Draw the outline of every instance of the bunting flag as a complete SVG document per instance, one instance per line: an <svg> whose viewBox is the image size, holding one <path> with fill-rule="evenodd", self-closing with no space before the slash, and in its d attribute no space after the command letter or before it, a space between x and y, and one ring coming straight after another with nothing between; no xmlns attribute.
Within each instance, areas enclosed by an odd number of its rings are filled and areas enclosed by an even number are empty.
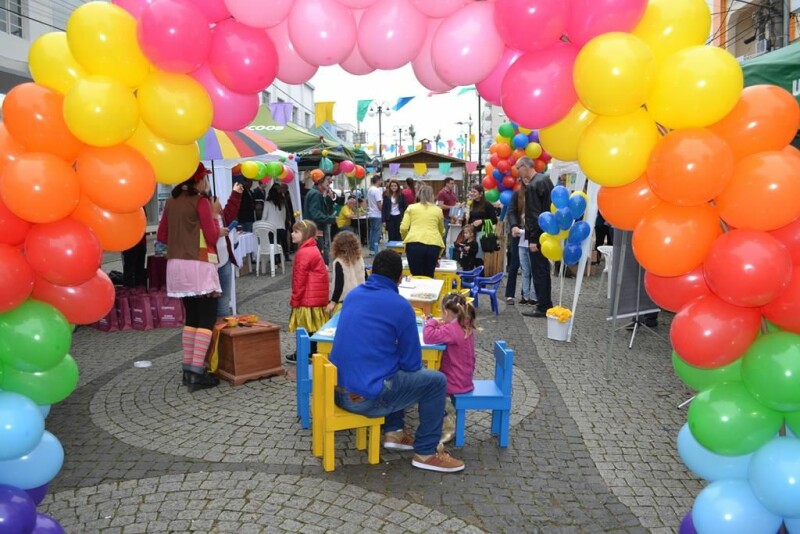
<svg viewBox="0 0 800 534"><path fill-rule="evenodd" d="M451 169L451 162L440 162L439 165L439 173L443 175L446 175L450 173Z"/></svg>
<svg viewBox="0 0 800 534"><path fill-rule="evenodd" d="M284 126L291 120L294 107L293 103L281 102L273 102L269 104L270 111L273 121L279 125Z"/></svg>
<svg viewBox="0 0 800 534"><path fill-rule="evenodd" d="M423 176L427 171L427 165L424 163L414 163L414 170L416 175Z"/></svg>
<svg viewBox="0 0 800 534"><path fill-rule="evenodd" d="M438 141L437 144L437 149L440 148L445 148L446 146L444 142L440 141Z"/></svg>
<svg viewBox="0 0 800 534"><path fill-rule="evenodd" d="M467 173L472 173L476 171L477 169L477 162L475 161L467 161L465 164L466 169Z"/></svg>
<svg viewBox="0 0 800 534"><path fill-rule="evenodd" d="M477 88L473 85L474 86L464 87L457 93L457 96L459 96L469 92L477 90L475 89Z"/></svg>
<svg viewBox="0 0 800 534"><path fill-rule="evenodd" d="M411 101L414 97L412 96L410 97L402 97L398 98L397 103L391 108L395 111L399 110Z"/></svg>
<svg viewBox="0 0 800 534"><path fill-rule="evenodd" d="M390 176L394 176L398 175L400 167L400 163L390 163L389 166L389 174Z"/></svg>
<svg viewBox="0 0 800 534"><path fill-rule="evenodd" d="M429 97L446 94L449 94L449 91L438 92L432 91L430 92L428 92L427 96Z"/></svg>
<svg viewBox="0 0 800 534"><path fill-rule="evenodd" d="M397 149L396 144L391 144L388 150L395 153L397 152Z"/></svg>
<svg viewBox="0 0 800 534"><path fill-rule="evenodd" d="M452 150L454 144L453 140L447 140L447 144L448 150Z"/></svg>
<svg viewBox="0 0 800 534"><path fill-rule="evenodd" d="M475 134L473 133L474 134L470 134L469 139L471 144L475 144L476 140Z"/></svg>
<svg viewBox="0 0 800 534"><path fill-rule="evenodd" d="M315 126L318 127L327 122L334 125L333 112L333 108L336 103L332 101L330 102L319 102L315 103Z"/></svg>
<svg viewBox="0 0 800 534"><path fill-rule="evenodd" d="M415 149L414 145L408 145L407 150L408 148L408 152L414 152L415 150Z"/></svg>
<svg viewBox="0 0 800 534"><path fill-rule="evenodd" d="M363 122L366 115L368 113L369 107L373 100L370 99L366 100L359 100L357 103L357 122Z"/></svg>

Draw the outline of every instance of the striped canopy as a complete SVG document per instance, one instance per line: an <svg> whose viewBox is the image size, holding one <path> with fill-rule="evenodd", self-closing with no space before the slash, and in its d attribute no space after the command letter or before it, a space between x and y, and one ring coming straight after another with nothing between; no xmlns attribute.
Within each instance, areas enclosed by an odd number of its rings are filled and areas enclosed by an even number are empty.
<svg viewBox="0 0 800 534"><path fill-rule="evenodd" d="M239 159L267 154L273 152L278 148L276 144L268 139L256 133L246 129L235 131L224 131L211 128L198 142L201 160Z"/></svg>

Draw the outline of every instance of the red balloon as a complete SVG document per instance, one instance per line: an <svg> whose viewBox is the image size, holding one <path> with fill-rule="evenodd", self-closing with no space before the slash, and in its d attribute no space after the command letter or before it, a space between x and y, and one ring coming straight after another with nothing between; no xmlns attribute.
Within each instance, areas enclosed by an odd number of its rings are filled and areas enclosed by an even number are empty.
<svg viewBox="0 0 800 534"><path fill-rule="evenodd" d="M515 178L512 176L505 176L502 181L504 187L508 189L512 189L514 186L516 182Z"/></svg>
<svg viewBox="0 0 800 534"><path fill-rule="evenodd" d="M30 296L33 286L35 274L26 261L25 257L19 249L10 245L0 244L0 313L5 313L19 306Z"/></svg>
<svg viewBox="0 0 800 534"><path fill-rule="evenodd" d="M549 163L552 159L552 156L544 150L541 155L537 158L545 163Z"/></svg>
<svg viewBox="0 0 800 534"><path fill-rule="evenodd" d="M731 363L742 356L758 335L761 321L760 309L739 307L727 303L710 293L692 302L677 314L672 323L670 335L673 348L690 365L703 368L717 368Z"/></svg>
<svg viewBox="0 0 800 534"><path fill-rule="evenodd" d="M0 197L0 227L2 230L0 233L0 244L19 245L23 243L32 224L18 217L7 208Z"/></svg>
<svg viewBox="0 0 800 534"><path fill-rule="evenodd" d="M499 160L500 162L500 157L495 153L493 153L490 158L490 161L493 166L497 167Z"/></svg>
<svg viewBox="0 0 800 534"><path fill-rule="evenodd" d="M356 165L355 169L356 175L355 173L356 178L364 178L366 174L366 171L364 167L360 165Z"/></svg>
<svg viewBox="0 0 800 534"><path fill-rule="evenodd" d="M729 232L718 237L712 245L704 263L704 272L709 288L721 299L736 306L756 307L765 305L777 297L789 281L792 271L791 258L787 249L778 239L765 232L741 229Z"/></svg>
<svg viewBox="0 0 800 534"><path fill-rule="evenodd" d="M497 183L495 179L491 176L487 176L482 180L482 184L485 190L495 189L497 187Z"/></svg>
<svg viewBox="0 0 800 534"><path fill-rule="evenodd" d="M544 161L540 159L536 159L534 162L534 168L536 172L542 172L546 169L547 165L548 164Z"/></svg>
<svg viewBox="0 0 800 534"><path fill-rule="evenodd" d="M787 225L772 231L768 233L783 243L789 252L793 262L796 265L800 265L800 217ZM0 221L2 220L2 216L0 216Z"/></svg>
<svg viewBox="0 0 800 534"><path fill-rule="evenodd" d="M103 318L114 305L115 291L113 284L106 273L98 269L93 277L79 285L68 286L52 284L43 278L36 277L32 298L48 303L60 311L71 324L91 324Z"/></svg>
<svg viewBox="0 0 800 534"><path fill-rule="evenodd" d="M792 275L788 284L778 296L768 304L761 308L761 310L765 318L779 327L796 333L800 333L800 269L794 269Z"/></svg>
<svg viewBox="0 0 800 534"><path fill-rule="evenodd" d="M690 272L681 276L671 277L661 277L650 272L646 273L644 279L646 291L653 301L661 308L677 313L691 302L711 292L706 283L703 272L703 266L701 265Z"/></svg>
<svg viewBox="0 0 800 534"><path fill-rule="evenodd" d="M499 160L495 166L496 166L497 170L505 174L509 172L511 167L508 160L506 159L499 159Z"/></svg>
<svg viewBox="0 0 800 534"><path fill-rule="evenodd" d="M36 225L29 231L25 244L26 255L29 263L37 275L53 283L61 285L73 285L85 282L94 276L102 260L102 248L96 236L87 225L72 219L64 219L53 223Z"/></svg>

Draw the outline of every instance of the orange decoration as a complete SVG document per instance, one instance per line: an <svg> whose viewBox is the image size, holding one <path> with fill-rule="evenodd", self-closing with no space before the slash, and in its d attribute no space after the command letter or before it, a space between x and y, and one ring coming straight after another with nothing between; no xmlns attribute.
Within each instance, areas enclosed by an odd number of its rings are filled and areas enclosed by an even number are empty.
<svg viewBox="0 0 800 534"><path fill-rule="evenodd" d="M156 180L153 168L138 151L126 145L118 145L105 148L87 146L79 155L77 161L77 172L84 194L99 207L113 212L124 213L132 212L146 204L152 196L155 189Z"/></svg>
<svg viewBox="0 0 800 534"><path fill-rule="evenodd" d="M496 153L501 159L507 158L512 154L512 150L510 146L506 143L497 143Z"/></svg>
<svg viewBox="0 0 800 534"><path fill-rule="evenodd" d="M0 175L8 164L14 161L25 151L23 146L12 137L9 133L3 122L0 121Z"/></svg>
<svg viewBox="0 0 800 534"><path fill-rule="evenodd" d="M5 168L0 181L0 195L7 208L17 216L31 223L45 223L54 222L68 216L77 206L80 195L80 186L76 174L68 163L54 155L46 153L25 153Z"/></svg>
<svg viewBox="0 0 800 534"><path fill-rule="evenodd" d="M84 223L92 229L100 242L103 249L107 251L124 251L139 242L146 228L146 218L144 212L141 208L129 213L118 213L106 211L93 203L85 196L81 196L78 206L70 217Z"/></svg>
<svg viewBox="0 0 800 534"><path fill-rule="evenodd" d="M646 173L632 183L617 187L601 187L598 196L598 207L606 221L615 228L631 231L635 229L638 224L649 210L662 202L655 194L650 187Z"/></svg>

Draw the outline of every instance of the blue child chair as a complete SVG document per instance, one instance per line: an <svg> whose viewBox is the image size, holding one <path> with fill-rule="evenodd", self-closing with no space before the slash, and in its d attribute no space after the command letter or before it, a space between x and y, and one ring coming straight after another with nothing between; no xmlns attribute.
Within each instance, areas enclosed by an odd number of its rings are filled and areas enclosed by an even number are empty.
<svg viewBox="0 0 800 534"><path fill-rule="evenodd" d="M461 288L472 288L474 284L475 279L483 272L484 267L485 266L481 265L470 271L459 271L456 273L459 277L461 281Z"/></svg>
<svg viewBox="0 0 800 534"><path fill-rule="evenodd" d="M492 410L492 420L491 429L492 435L498 435L499 447L508 447L510 417L512 393L512 378L514 351L508 348L505 341L496 341L494 346L495 368L495 380L473 380L474 390L470 392L454 395L453 403L456 413L455 447L463 447L465 438L466 410Z"/></svg>
<svg viewBox="0 0 800 534"><path fill-rule="evenodd" d="M499 315L499 307L497 297L497 292L505 274L501 272L489 277L476 277L473 285L471 289L471 295L474 299L474 304L476 308L479 306L479 295L482 294L490 296L492 311L497 315Z"/></svg>
<svg viewBox="0 0 800 534"><path fill-rule="evenodd" d="M307 430L310 425L310 398L312 387L312 375L310 361L310 339L307 330L301 327L296 330L296 394L297 414L300 419L302 428Z"/></svg>

